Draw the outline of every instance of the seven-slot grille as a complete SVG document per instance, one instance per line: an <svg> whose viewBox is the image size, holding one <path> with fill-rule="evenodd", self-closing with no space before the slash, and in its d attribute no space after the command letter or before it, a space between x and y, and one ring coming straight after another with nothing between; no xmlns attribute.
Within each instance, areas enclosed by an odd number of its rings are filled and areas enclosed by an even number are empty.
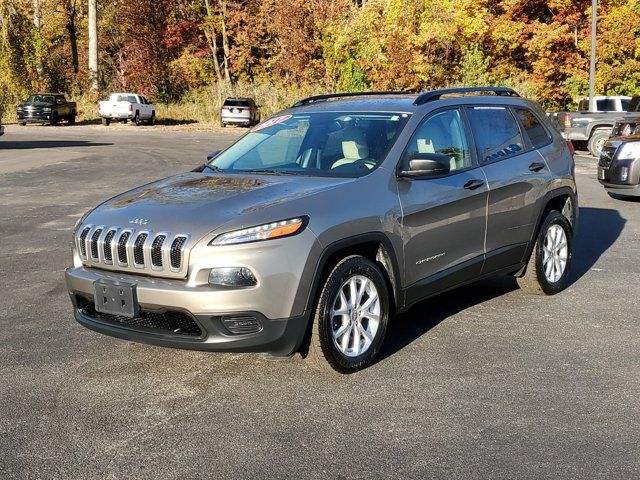
<svg viewBox="0 0 640 480"><path fill-rule="evenodd" d="M186 234L171 234L167 232L153 232L147 229L136 230L131 228L122 228L113 226L95 225L86 225L78 229L75 237L77 250L84 265L111 270L130 271L158 276L183 277L187 274L186 249L190 236Z"/></svg>

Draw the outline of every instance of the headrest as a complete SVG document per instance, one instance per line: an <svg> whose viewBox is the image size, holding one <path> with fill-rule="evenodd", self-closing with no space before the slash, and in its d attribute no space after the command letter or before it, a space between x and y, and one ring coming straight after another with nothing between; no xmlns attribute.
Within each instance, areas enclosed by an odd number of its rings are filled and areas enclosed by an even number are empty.
<svg viewBox="0 0 640 480"><path fill-rule="evenodd" d="M347 128L343 134L342 147L344 158L356 160L364 159L369 157L369 151L364 134L359 129L353 128Z"/></svg>

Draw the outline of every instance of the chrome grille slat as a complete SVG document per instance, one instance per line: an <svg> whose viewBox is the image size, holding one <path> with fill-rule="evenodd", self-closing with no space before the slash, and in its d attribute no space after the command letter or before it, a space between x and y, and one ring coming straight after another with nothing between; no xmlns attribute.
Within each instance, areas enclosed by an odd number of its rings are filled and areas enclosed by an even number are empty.
<svg viewBox="0 0 640 480"><path fill-rule="evenodd" d="M184 233L172 234L166 231L154 232L148 229L139 230L107 225L91 225L87 224L79 227L75 235L75 240L79 256L84 264L90 267L101 268L108 270L149 274L150 275L172 277L185 277L188 269L187 253L189 245L190 235Z"/></svg>

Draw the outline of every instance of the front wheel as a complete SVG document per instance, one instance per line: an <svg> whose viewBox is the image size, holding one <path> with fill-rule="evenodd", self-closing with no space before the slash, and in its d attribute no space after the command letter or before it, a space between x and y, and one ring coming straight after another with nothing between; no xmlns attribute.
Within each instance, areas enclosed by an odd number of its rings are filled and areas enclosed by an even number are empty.
<svg viewBox="0 0 640 480"><path fill-rule="evenodd" d="M155 111L153 111L150 118L149 117L148 124L151 126L155 125L156 121L156 118Z"/></svg>
<svg viewBox="0 0 640 480"><path fill-rule="evenodd" d="M109 126L111 122L112 121L108 118L103 117L101 121L103 126Z"/></svg>
<svg viewBox="0 0 640 480"><path fill-rule="evenodd" d="M553 295L565 289L568 283L568 277L572 255L572 231L567 218L558 211L551 210L544 220L539 232L524 275L518 281L520 288L528 293L543 295Z"/></svg>
<svg viewBox="0 0 640 480"><path fill-rule="evenodd" d="M366 367L371 363L380 350L385 335L389 317L389 296L385 279L378 266L370 260L361 256L350 256L341 260L331 271L322 285L316 303L309 347L308 358L319 368L324 370L331 369L343 373L351 373Z"/></svg>
<svg viewBox="0 0 640 480"><path fill-rule="evenodd" d="M57 113L53 112L51 116L50 123L50 125L54 126L58 124L58 118Z"/></svg>
<svg viewBox="0 0 640 480"><path fill-rule="evenodd" d="M70 125L74 125L76 121L76 117L75 113L71 115L70 115L68 119L68 124Z"/></svg>

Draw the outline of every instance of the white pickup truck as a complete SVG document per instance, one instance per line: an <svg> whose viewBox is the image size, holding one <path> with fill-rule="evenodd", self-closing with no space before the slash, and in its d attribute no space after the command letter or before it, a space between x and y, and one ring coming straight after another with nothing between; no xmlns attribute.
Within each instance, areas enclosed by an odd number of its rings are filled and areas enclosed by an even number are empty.
<svg viewBox="0 0 640 480"><path fill-rule="evenodd" d="M132 120L136 125L140 125L144 120L150 125L155 125L156 115L154 105L147 100L144 96L132 93L112 93L107 100L99 102L99 115L102 119L103 125L108 126L113 121L122 121L126 123L127 120Z"/></svg>

